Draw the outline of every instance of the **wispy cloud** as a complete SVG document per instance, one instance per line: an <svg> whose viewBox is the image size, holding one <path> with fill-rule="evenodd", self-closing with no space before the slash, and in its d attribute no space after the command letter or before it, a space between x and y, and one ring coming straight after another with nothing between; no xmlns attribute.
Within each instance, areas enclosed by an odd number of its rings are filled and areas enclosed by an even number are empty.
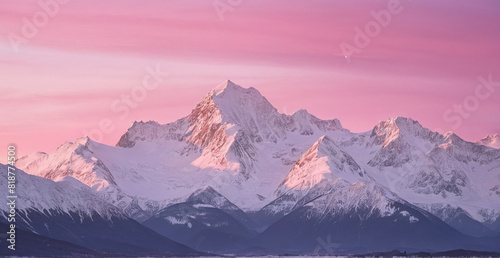
<svg viewBox="0 0 500 258"><path fill-rule="evenodd" d="M167 64L170 75L168 84L163 84L125 121L118 123L116 132L104 141L112 145L133 120L150 119L168 122L187 114L208 90L228 78L243 86L255 86L280 110L291 112L303 107L323 118L339 117L344 125L354 131L367 131L379 120L396 115L410 116L433 128L452 129L441 117L442 112L472 92L480 74L500 74L500 51L497 46L500 41L500 18L497 14L500 5L499 1L412 1L404 5L404 12L392 17L391 24L372 40L369 46L347 64L339 46L340 42L353 40L355 26L362 26L372 19L370 12L385 9L388 1L246 1L221 22L210 1L97 1L70 1L31 39L17 51L13 51L7 35L22 32L23 18L31 19L41 8L37 1L4 0L0 9L0 88L4 93L1 104L3 134L31 151L52 149L59 143L81 134L82 126L91 126L109 112L109 102L141 81L144 66L158 63ZM500 94L493 94L456 132L471 141L499 128ZM37 140L32 128L40 129L44 140ZM45 121L68 125L52 127Z"/></svg>

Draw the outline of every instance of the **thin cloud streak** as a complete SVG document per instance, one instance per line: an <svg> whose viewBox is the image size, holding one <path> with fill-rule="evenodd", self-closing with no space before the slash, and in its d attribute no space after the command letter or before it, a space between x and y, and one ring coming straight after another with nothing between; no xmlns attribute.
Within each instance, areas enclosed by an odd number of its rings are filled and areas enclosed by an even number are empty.
<svg viewBox="0 0 500 258"><path fill-rule="evenodd" d="M401 1L404 8L361 53L351 57L351 62L347 63L339 46L342 42L352 43L355 36L355 27L363 28L373 18L369 12L384 10L388 1L257 1L247 1L227 14L222 23L210 1L89 1L75 0L64 6L34 38L19 46L19 52L14 52L7 37L10 32L20 34L24 17L31 18L34 13L41 10L38 1L23 1L5 0L0 8L0 89L5 93L0 109L6 113L0 120L5 139L23 146L26 153L37 150L50 151L62 142L80 136L83 129L95 126L102 117L116 120L116 130L105 138L104 143L113 145L133 120L155 120L165 123L187 115L208 91L227 78L245 87L255 86L281 111L292 113L302 107L321 118L339 118L344 126L356 132L367 131L377 122L392 116L410 116L431 129L439 128L448 131L453 125L443 120L443 112L473 93L479 76L493 75L494 80L500 81L500 51L497 46L500 41L500 18L497 14L500 6L498 1ZM111 102L141 82L145 67L161 64L170 74L167 80L122 122L110 109ZM455 132L470 141L499 131L500 89L487 99ZM39 128L40 134L33 134L33 127ZM65 126L53 127L48 121Z"/></svg>

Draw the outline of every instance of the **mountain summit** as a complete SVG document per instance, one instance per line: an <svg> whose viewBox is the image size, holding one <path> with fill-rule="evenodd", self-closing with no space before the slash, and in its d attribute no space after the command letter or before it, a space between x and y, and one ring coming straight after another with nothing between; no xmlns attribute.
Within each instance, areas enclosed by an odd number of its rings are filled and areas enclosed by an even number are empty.
<svg viewBox="0 0 500 258"><path fill-rule="evenodd" d="M333 235L348 253L363 251L378 251L376 242L382 239L376 232L384 232L384 248L398 247L419 250L431 243L435 250L460 247L467 241L479 248L496 239L480 241L464 236L495 237L500 231L500 150L489 147L499 136L491 136L478 143L467 142L453 133L442 134L429 130L412 118L396 117L379 122L368 132L353 133L343 127L338 119L322 120L302 109L290 115L280 113L256 88L244 88L228 80L209 92L188 115L166 125L154 121L134 122L122 136L116 146L109 146L92 141L86 137L62 145L51 154L37 153L20 159L17 165L28 173L55 181L79 181L79 184L65 184L72 188L78 185L88 187L89 191L130 217L163 235L193 247L213 252L212 247L232 253L254 246L279 249L276 253L299 253L294 249L307 242L308 251L315 248L317 236L328 237L327 230L338 230L340 235ZM248 242L257 230L269 228L253 241ZM308 239L296 238L300 232L307 232ZM366 232L363 240L353 232ZM290 231L291 225L300 225L300 229ZM429 240L431 236L444 239L440 241ZM341 239L344 233L353 239ZM223 243L227 240L231 243L231 249ZM272 239L281 239L279 245Z"/></svg>
<svg viewBox="0 0 500 258"><path fill-rule="evenodd" d="M477 142L477 143L494 148L499 149L500 149L500 134L495 134L493 135L489 135L482 139Z"/></svg>
<svg viewBox="0 0 500 258"><path fill-rule="evenodd" d="M194 150L201 153L200 157L192 163L197 166L204 168L227 169L236 170L247 179L255 172L254 163L258 150L257 145L261 143L276 143L286 140L296 134L305 135L321 134L339 130L344 130L338 120L320 120L302 109L291 116L279 113L271 103L254 88L243 88L228 80L218 86L214 90L210 91L188 116L170 124L160 125L154 122L140 123L135 122L121 138L117 145L121 147L133 147L137 142L171 140L185 141L192 144L184 153Z"/></svg>

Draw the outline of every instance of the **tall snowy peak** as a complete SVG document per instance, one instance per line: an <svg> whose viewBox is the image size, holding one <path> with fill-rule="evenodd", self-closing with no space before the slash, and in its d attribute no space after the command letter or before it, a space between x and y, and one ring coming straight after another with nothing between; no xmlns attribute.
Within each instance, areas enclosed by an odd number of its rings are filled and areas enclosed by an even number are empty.
<svg viewBox="0 0 500 258"><path fill-rule="evenodd" d="M465 163L472 162L478 162L483 164L493 162L500 160L500 149L491 148L491 147L479 144L466 141L461 138L457 135L451 132L449 132L444 134L444 139L442 143L439 147L447 151L451 156L460 161Z"/></svg>
<svg viewBox="0 0 500 258"><path fill-rule="evenodd" d="M328 120L322 120L312 115L307 111L302 109L291 115L280 114L277 110L259 91L252 87L247 89L228 81L221 85L211 93L214 101L220 109L223 122L235 124L246 130L253 135L258 136L254 139L258 142L263 141L269 141L274 142L286 139L286 132L289 131L303 135L311 135L317 133L323 133L328 131L345 130L338 119Z"/></svg>
<svg viewBox="0 0 500 258"><path fill-rule="evenodd" d="M15 169L16 179L17 183L16 188L16 207L18 211L36 210L42 213L60 212L61 213L76 213L82 216L91 216L98 214L104 218L109 218L117 216L124 218L125 216L119 209L100 198L89 187L70 177L63 178L58 182L36 176L30 175L19 169ZM0 164L1 179L0 182L0 189L6 193L8 192L7 175L8 166ZM7 206L2 206L1 210L6 212Z"/></svg>
<svg viewBox="0 0 500 258"><path fill-rule="evenodd" d="M116 185L113 175L103 162L95 156L92 150L94 145L98 144L86 136L76 140L75 142L67 142L59 147L52 154L40 154L28 155L19 159L16 163L17 167L33 175L35 175L55 181L59 181L68 176L70 176L87 185L98 190L112 185Z"/></svg>
<svg viewBox="0 0 500 258"><path fill-rule="evenodd" d="M231 104L225 102L231 102L241 98L245 95L252 95L254 99L258 99L260 95L256 90L250 91L242 88L229 81L227 81L207 94L186 119L189 123L185 138L187 143L201 148L201 156L193 162L194 165L203 168L226 169L237 170L247 178L249 177L253 166L252 163L255 152L252 143L259 134L253 134L250 129L244 127L244 124L236 124L223 109L220 105L229 105L226 109L232 110ZM243 112L235 115L239 119L246 121L244 118L247 114ZM238 151L239 146L244 146L246 151ZM239 106L237 102L232 104L235 108Z"/></svg>
<svg viewBox="0 0 500 258"><path fill-rule="evenodd" d="M234 124L240 127L252 135L255 141L270 141L275 142L279 139L285 139L286 123L283 115L279 113L275 107L253 87L248 88L244 88L228 80L207 95L202 103L207 102L206 106L211 106L212 101L217 107L220 115L221 122L224 123Z"/></svg>
<svg viewBox="0 0 500 258"><path fill-rule="evenodd" d="M287 214L308 202L331 192L336 187L344 187L355 182L366 181L370 181L371 179L360 165L355 161L353 157L340 147L328 136L322 136L308 149L292 167L284 181L280 184L275 192L276 199L260 211L266 214Z"/></svg>
<svg viewBox="0 0 500 258"><path fill-rule="evenodd" d="M479 211L483 210L494 211L499 209L498 203L500 196L497 192L500 187L500 162L500 150L465 141L452 132L442 134L440 141L430 142L417 137L410 141L400 141L405 144L399 146L395 145L386 147L376 151L368 164L376 169L370 173L377 181L388 187L409 202L417 203L421 202L446 203L460 207L469 212L473 218L479 221L484 221L483 217Z"/></svg>
<svg viewBox="0 0 500 258"><path fill-rule="evenodd" d="M322 136L319 140L314 143L293 166L288 175L278 188L276 192L278 196L286 192L291 189L303 191L311 189L315 185L324 180L333 180L339 178L352 182L369 180L366 173L352 157L327 136Z"/></svg>
<svg viewBox="0 0 500 258"><path fill-rule="evenodd" d="M300 135L312 135L317 132L324 132L340 130L345 131L349 130L344 129L338 119L326 120L322 120L309 113L306 109L302 109L287 117L288 123L288 128L293 132L298 131Z"/></svg>
<svg viewBox="0 0 500 258"><path fill-rule="evenodd" d="M419 122L414 120L410 118L399 117L396 117L380 122L373 128L371 136L373 139L373 144L381 145L386 148L390 143L402 138L405 138L405 140L409 140L412 138L419 138L431 142L436 142L441 141L443 137L439 133L430 131L429 129L423 127Z"/></svg>
<svg viewBox="0 0 500 258"><path fill-rule="evenodd" d="M287 131L303 135L311 135L317 132L323 134L328 131L345 130L338 119L328 120L321 120L302 109L291 115L281 114L259 91L252 87L244 88L228 80L208 93L188 116L172 123L161 125L155 122L135 122L121 138L117 145L121 147L133 147L137 141L174 140L185 140L198 146L205 147L213 140L219 141L218 137L225 137L222 132L228 130L227 134L231 135L239 131L244 131L249 142L278 142L287 138Z"/></svg>
<svg viewBox="0 0 500 258"><path fill-rule="evenodd" d="M162 125L154 121L149 121L145 122L141 121L134 121L125 134L121 136L121 137L116 146L126 148L130 148L135 146L136 142L141 141L146 141L151 142L156 141L158 142L163 141L174 140L179 141L184 139L186 133L189 126L186 118L182 118L174 122Z"/></svg>
<svg viewBox="0 0 500 258"><path fill-rule="evenodd" d="M498 149L500 149L500 134L492 134L494 135L489 135L482 139L476 142L477 143L490 147Z"/></svg>
<svg viewBox="0 0 500 258"><path fill-rule="evenodd" d="M209 92L187 117L180 119L173 123L162 125L152 121L148 122L135 122L122 137L117 145L121 147L133 147L139 142L165 143L172 140L182 142L185 146L181 153L186 154L193 153L200 156L192 162L195 167L222 170L226 169L236 171L246 179L250 178L255 169L259 148L262 144L284 142L291 135L297 135L301 136L316 135L320 136L332 131L345 131L338 120L320 120L302 109L291 116L279 113L259 91L254 88L244 88L228 80Z"/></svg>
<svg viewBox="0 0 500 258"><path fill-rule="evenodd" d="M378 123L373 129L370 136L370 140L373 145L381 147L374 156L368 163L371 166L381 168L390 166L395 167L400 167L414 159L416 154L423 155L442 142L444 138L440 133L433 132L428 129L423 127L419 122L409 118L395 117Z"/></svg>

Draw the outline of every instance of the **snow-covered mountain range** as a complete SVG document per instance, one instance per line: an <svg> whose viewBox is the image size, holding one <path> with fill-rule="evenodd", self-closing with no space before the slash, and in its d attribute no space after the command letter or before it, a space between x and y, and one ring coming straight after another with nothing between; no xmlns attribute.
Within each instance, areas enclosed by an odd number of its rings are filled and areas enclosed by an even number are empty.
<svg viewBox="0 0 500 258"><path fill-rule="evenodd" d="M369 221L373 218L391 218L410 226L399 225L400 233L411 233L417 223L430 231L421 232L402 246L421 250L426 245L409 243L437 232L430 230L433 225L444 230L453 240L433 246L433 250L459 247L466 236L495 238L500 234L500 164L499 135L489 136L475 143L468 142L451 132L441 134L428 130L416 121L409 118L398 117L379 122L372 130L362 133L353 133L343 127L338 119L322 120L302 109L290 115L280 113L255 88L243 88L227 80L207 94L189 115L174 122L163 125L153 121L133 123L115 146L104 145L85 137L65 143L52 153L37 153L25 156L16 163L17 167L34 176L46 178L48 192L63 187L76 190L69 199L78 199L74 194L89 193L103 204L86 207L87 203L76 203L60 207L49 202L37 203L33 201L22 208L44 209L53 206L60 210L71 209L92 213L92 208L112 207L94 211L100 214L113 211L155 228L166 229L159 234L172 238L176 236L165 233L172 228L190 230L189 224L204 227L196 229L197 234L186 234L175 240L192 247L196 242L205 252L210 244L204 240L206 227L215 235L238 231L238 238L252 238L252 228L261 231L268 228L254 243L280 234L280 230L287 221L310 226L307 221L314 219L334 223L334 219L344 220L354 214ZM366 251L377 250L375 241L363 240L355 243L366 246ZM243 239L227 250L233 251L244 246ZM355 244L344 243L346 250L356 250ZM222 225L226 222L224 231L206 225ZM391 241L380 244L382 249L396 243ZM200 214L210 214L210 219L199 219ZM219 224L213 218L223 213ZM487 243L477 249L489 249ZM306 230L313 237L315 231ZM175 216L181 211L184 217ZM306 250L313 248L311 242ZM382 220L390 226L388 219Z"/></svg>
<svg viewBox="0 0 500 258"><path fill-rule="evenodd" d="M494 148L499 149L500 149L500 134L496 134L492 135L489 135L482 139L478 141L477 142L477 143Z"/></svg>
<svg viewBox="0 0 500 258"><path fill-rule="evenodd" d="M70 176L61 177L58 182L27 174L16 168L15 173L16 180L15 221L9 220L10 206L2 205L0 209L1 213L0 220L1 225L14 223L17 231L26 231L41 236L35 239L46 242L49 238L48 245L65 241L73 244L72 251L78 253L87 253L86 247L96 252L92 255L110 253L119 254L124 252L135 255L155 254L160 255L169 255L177 253L192 254L199 254L199 253L183 245L162 236L128 217L122 210L99 197L92 189ZM5 193L9 192L7 166L0 163L0 190ZM40 250L26 250L20 251L30 255L55 255L59 250L55 250L51 253L47 251L51 247L38 243ZM18 242L24 242L23 238L18 238ZM34 236L29 235L29 241ZM6 247L0 253L4 254ZM17 255L14 251L11 255Z"/></svg>

